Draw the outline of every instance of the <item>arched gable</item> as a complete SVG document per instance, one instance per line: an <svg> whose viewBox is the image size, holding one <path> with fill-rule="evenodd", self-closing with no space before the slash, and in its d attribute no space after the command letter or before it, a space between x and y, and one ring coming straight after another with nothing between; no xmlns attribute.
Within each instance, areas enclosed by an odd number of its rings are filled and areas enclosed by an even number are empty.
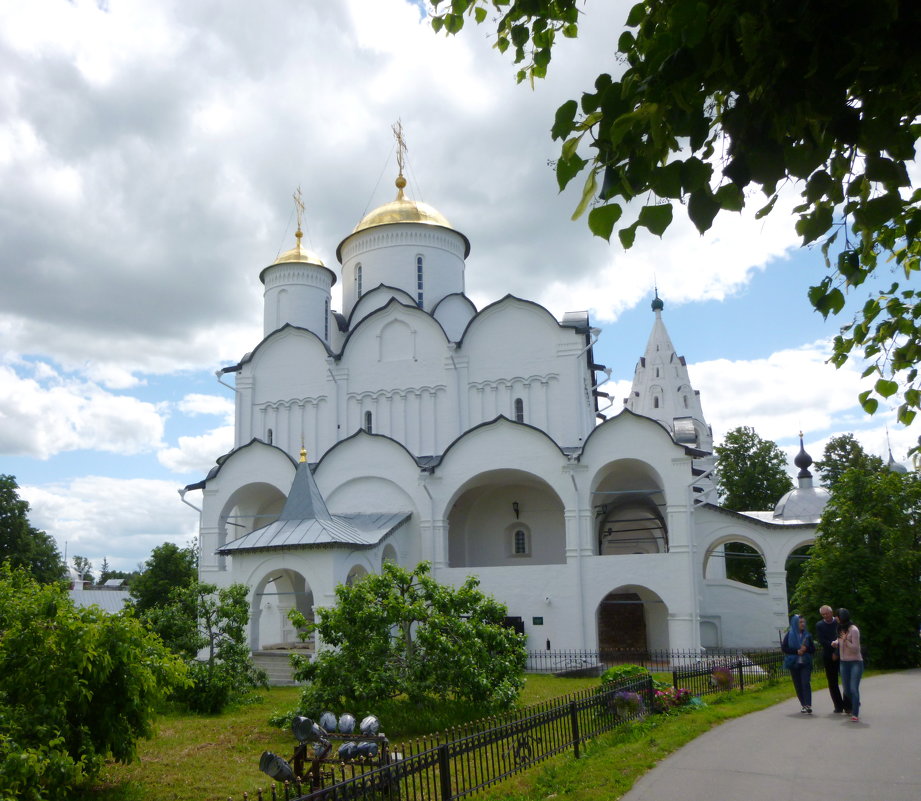
<svg viewBox="0 0 921 801"><path fill-rule="evenodd" d="M459 495L470 482L493 466L483 455L494 453L502 455L494 464L501 464L502 469L536 475L556 493L567 507L572 503L573 486L562 469L569 463L567 456L547 434L533 426L513 422L504 417L499 417L491 421L474 427L452 442L433 471L439 480L438 490L442 512L447 513Z"/></svg>
<svg viewBox="0 0 921 801"><path fill-rule="evenodd" d="M328 392L326 369L327 359L331 355L325 344L311 331L288 325L268 336L242 363L241 376L258 375L259 380L254 384L252 402L256 404L272 404L283 398L321 398Z"/></svg>
<svg viewBox="0 0 921 801"><path fill-rule="evenodd" d="M459 341L470 322L477 313L476 307L468 297L461 293L454 293L440 300L432 310L432 315L443 328L451 341Z"/></svg>
<svg viewBox="0 0 921 801"><path fill-rule="evenodd" d="M351 330L352 325L357 323L377 309L382 308L392 300L407 306L415 306L415 300L409 293L402 289L384 284L380 284L372 289L365 291L352 309L348 319L348 326Z"/></svg>
<svg viewBox="0 0 921 801"><path fill-rule="evenodd" d="M508 379L509 365L521 365L527 373L551 371L559 360L559 349L562 344L581 345L583 338L570 327L560 325L548 310L538 304L509 295L486 307L470 320L459 342L458 351L470 358L470 381L499 374Z"/></svg>
<svg viewBox="0 0 921 801"><path fill-rule="evenodd" d="M427 388L434 392L442 390L446 382L444 362L447 354L448 341L443 329L430 315L414 306L407 306L393 299L384 306L374 311L360 321L346 339L340 358L340 366L347 369L354 365L349 377L349 393L369 392L376 395L383 391L417 390Z"/></svg>

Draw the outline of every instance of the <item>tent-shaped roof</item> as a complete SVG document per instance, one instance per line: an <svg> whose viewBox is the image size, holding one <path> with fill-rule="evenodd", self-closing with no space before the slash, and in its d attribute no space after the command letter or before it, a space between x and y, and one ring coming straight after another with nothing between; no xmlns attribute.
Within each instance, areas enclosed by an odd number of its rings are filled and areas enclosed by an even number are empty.
<svg viewBox="0 0 921 801"><path fill-rule="evenodd" d="M226 555L255 550L345 546L351 548L371 548L409 521L411 512L330 514L315 482L306 460L306 453L302 451L292 487L277 521L242 536L218 549L217 553Z"/></svg>

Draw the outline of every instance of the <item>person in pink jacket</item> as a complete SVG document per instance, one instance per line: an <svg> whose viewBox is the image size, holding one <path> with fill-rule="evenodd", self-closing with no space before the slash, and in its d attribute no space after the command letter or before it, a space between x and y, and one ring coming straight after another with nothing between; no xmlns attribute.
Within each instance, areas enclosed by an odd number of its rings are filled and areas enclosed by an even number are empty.
<svg viewBox="0 0 921 801"><path fill-rule="evenodd" d="M858 722L860 706L859 686L864 666L862 654L859 629L852 623L849 611L843 607L837 611L838 627L838 637L831 645L838 649L843 693L851 700L851 721Z"/></svg>

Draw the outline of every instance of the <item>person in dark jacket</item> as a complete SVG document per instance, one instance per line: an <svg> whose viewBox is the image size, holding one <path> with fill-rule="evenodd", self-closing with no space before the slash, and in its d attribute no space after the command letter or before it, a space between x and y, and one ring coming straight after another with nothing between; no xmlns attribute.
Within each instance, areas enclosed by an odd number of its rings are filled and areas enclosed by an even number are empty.
<svg viewBox="0 0 921 801"><path fill-rule="evenodd" d="M839 686L839 659L837 650L831 644L838 638L838 622L831 607L827 605L822 605L819 610L821 617L816 626L816 634L815 639L822 648L823 663L829 691L835 713L850 712L849 698L842 698Z"/></svg>
<svg viewBox="0 0 921 801"><path fill-rule="evenodd" d="M811 677L815 647L813 639L806 629L806 620L798 615L792 615L790 622L790 627L783 639L781 646L782 650L785 655L784 664L790 671L798 699L801 704L801 713L812 714Z"/></svg>

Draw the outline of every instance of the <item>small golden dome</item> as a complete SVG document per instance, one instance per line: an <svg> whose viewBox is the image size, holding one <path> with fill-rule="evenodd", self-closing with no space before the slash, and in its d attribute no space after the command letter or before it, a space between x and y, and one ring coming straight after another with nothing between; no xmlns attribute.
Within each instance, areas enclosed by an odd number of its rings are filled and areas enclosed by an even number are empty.
<svg viewBox="0 0 921 801"><path fill-rule="evenodd" d="M298 229L295 234L296 238L296 243L295 247L279 255L277 259L261 271L260 276L260 280L265 284L265 273L272 267L283 264L296 263L308 264L321 267L331 274L332 278L332 284L336 284L336 277L334 272L328 268L317 254L304 247L301 242L303 235L302 231Z"/></svg>
<svg viewBox="0 0 921 801"><path fill-rule="evenodd" d="M324 267L325 265L318 255L304 247L301 242L302 233L299 229L296 233L297 241L295 247L283 253L275 260L274 264L291 263L308 263Z"/></svg>

